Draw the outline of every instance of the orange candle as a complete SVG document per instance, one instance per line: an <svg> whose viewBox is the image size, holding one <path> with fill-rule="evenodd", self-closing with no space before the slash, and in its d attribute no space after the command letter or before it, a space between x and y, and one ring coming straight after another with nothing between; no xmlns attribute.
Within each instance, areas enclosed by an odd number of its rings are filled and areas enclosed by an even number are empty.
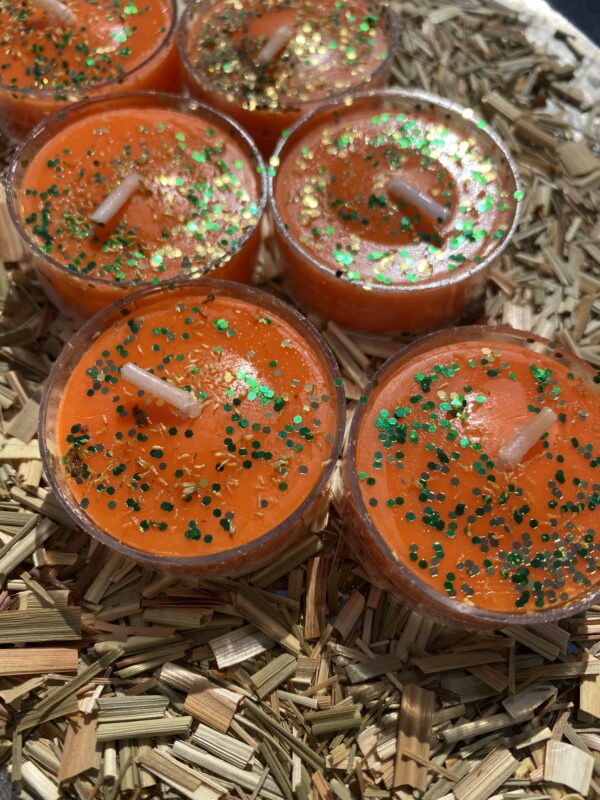
<svg viewBox="0 0 600 800"><path fill-rule="evenodd" d="M196 101L151 93L133 93L76 105L33 132L14 157L9 178L9 206L17 228L26 243L33 262L51 299L68 313L85 318L139 286L166 283L183 278L196 278L216 269L218 277L249 281L258 251L260 236L258 226L265 202L265 179L262 159L249 137L230 120Z"/></svg>
<svg viewBox="0 0 600 800"><path fill-rule="evenodd" d="M149 3L132 0L34 0L5 0L0 7L0 128L10 139L21 140L30 129L45 117L55 113L66 105L90 96L135 89L156 89L178 92L181 87L181 70L175 38L177 12L175 0L161 0Z"/></svg>
<svg viewBox="0 0 600 800"><path fill-rule="evenodd" d="M218 0L214 2L201 0L190 4L181 21L179 43L187 84L192 94L222 109L238 120L251 134L265 156L270 155L281 133L292 125L304 111L327 98L367 85L377 87L384 85L390 70L397 37L396 25L389 9L379 0L284 0Z"/></svg>
<svg viewBox="0 0 600 800"><path fill-rule="evenodd" d="M317 332L293 309L266 293L235 283L208 280L184 283L171 290L147 290L120 301L89 321L60 355L48 382L42 406L40 437L47 476L54 490L74 520L102 542L130 556L161 569L209 574L250 571L301 536L312 516L339 454L344 420L343 392L338 367ZM140 389L146 379L191 400L196 409L167 398L161 399L154 389ZM142 383L136 384L136 373L142 373Z"/></svg>
<svg viewBox="0 0 600 800"><path fill-rule="evenodd" d="M544 622L572 614L597 600L600 593L598 506L600 499L600 423L598 415L598 393L592 369L578 358L555 349L549 342L524 332L478 326L439 332L418 341L389 360L374 378L354 419L345 469L349 522L358 554L374 575L403 600L440 619L474 625Z"/></svg>
<svg viewBox="0 0 600 800"><path fill-rule="evenodd" d="M482 297L488 265L505 249L515 228L522 194L513 162L499 138L473 112L436 97L398 90L358 94L353 100L333 102L305 116L279 144L271 163L271 199L277 239L289 288L303 305L345 328L370 334L385 335L428 331L473 313Z"/></svg>

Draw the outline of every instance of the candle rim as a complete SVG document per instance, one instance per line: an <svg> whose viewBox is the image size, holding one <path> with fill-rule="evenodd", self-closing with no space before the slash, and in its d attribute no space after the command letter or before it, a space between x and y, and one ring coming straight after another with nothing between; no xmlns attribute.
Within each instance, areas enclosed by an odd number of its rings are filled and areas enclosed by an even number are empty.
<svg viewBox="0 0 600 800"><path fill-rule="evenodd" d="M369 77L347 88L323 97L288 104L278 104L277 110L267 109L257 109L258 112L272 114L286 113L314 107L330 100L342 99L350 92L359 91L375 82L390 69L396 54L400 36L400 22L399 17L386 0L382 0L381 5L387 25L388 41L388 49L386 58L381 62ZM177 34L179 52L185 69L191 73L196 81L201 80L204 85L206 82L206 76L197 70L189 57L187 46L187 40L192 21L192 15L198 12L200 4L192 2L187 7L182 15ZM208 92L217 91L212 89L209 83ZM206 9L202 8L200 13L204 13ZM221 96L221 91L217 92Z"/></svg>
<svg viewBox="0 0 600 800"><path fill-rule="evenodd" d="M141 108L159 108L175 110L195 116L200 110L205 117L219 122L223 130L242 142L257 182L257 211L256 220L237 241L236 247L198 267L193 279L204 278L241 251L260 226L268 201L267 169L260 151L252 138L237 121L222 111L194 98L153 90L115 93L101 98L91 98L74 104L41 121L25 138L12 155L6 177L6 199L9 215L18 234L29 250L52 267L74 279L79 279L99 287L113 287L124 290L149 288L153 286L165 286L192 279L190 273L163 279L157 285L147 281L118 281L75 272L41 249L37 241L30 237L22 223L18 207L20 184L27 168L20 175L19 166L24 154L32 147L36 151L53 138L57 132L67 127L72 116L82 114L76 121L92 115L88 111L89 106L98 105L98 110L110 111L111 104L117 109L135 111L134 100L139 99ZM45 133L50 133L49 137L41 143L37 141ZM52 130L58 122L61 127L56 131Z"/></svg>
<svg viewBox="0 0 600 800"><path fill-rule="evenodd" d="M121 76L112 80L96 84L84 90L71 90L60 92L50 89L37 89L30 87L15 87L11 84L4 84L0 79L0 91L5 90L18 95L38 97L60 98L59 102L73 103L68 98L76 97L78 102L86 100L92 92L103 93L107 87L122 85L124 81L135 75L152 61L162 49L168 46L177 35L178 23L178 7L177 0L166 0L171 9L172 14L170 24L165 32L164 37L146 58L142 62L132 69L127 71Z"/></svg>
<svg viewBox="0 0 600 800"><path fill-rule="evenodd" d="M358 433L366 417L370 396L389 374L393 373L398 363L448 344L449 337L453 344L472 341L493 341L497 338L499 345L508 339L509 343L521 346L544 344L548 352L542 353L550 358L558 354L563 364L572 364L589 379L589 387L600 398L600 390L593 382L596 373L592 366L580 357L529 331L525 331L506 326L468 325L453 327L432 332L419 337L386 360L374 374L362 391L362 395L368 401L358 404L349 427L348 440L344 463L344 482L346 490L361 517L361 522L368 530L370 538L378 552L400 572L403 583L417 588L422 596L435 598L435 605L448 613L447 624L449 619L456 619L457 610L462 617L462 624L497 626L553 622L583 610L600 598L600 583L574 601L561 604L556 607L527 612L501 612L484 609L447 596L427 583L397 557L373 521L361 490L356 461ZM427 608L427 613L436 614ZM437 618L442 619L441 612Z"/></svg>
<svg viewBox="0 0 600 800"><path fill-rule="evenodd" d="M207 295L212 293L247 302L278 315L308 341L326 376L331 404L335 412L334 428L319 480L300 504L276 526L243 545L216 552L212 555L180 556L153 554L125 544L116 537L101 530L72 497L65 481L66 491L56 477L56 471L51 468L56 458L47 441L55 439L55 424L50 424L48 420L61 371L67 369L73 359L78 363L89 339L102 323L107 328L113 321L124 319L123 309L135 309L137 303L150 297L164 295L165 289L159 286L142 289L118 300L85 322L63 349L53 365L44 387L40 405L38 432L41 458L45 474L52 491L71 518L89 534L110 548L149 565L159 562L163 568L170 569L223 566L221 571L226 571L226 564L245 554L249 556L283 535L296 523L301 522L328 486L342 451L346 420L346 400L340 368L326 340L312 323L293 306L260 288L227 280L204 279L182 281L172 288L173 295L185 297L194 292Z"/></svg>
<svg viewBox="0 0 600 800"><path fill-rule="evenodd" d="M511 177L514 181L514 192L520 196L515 199L514 213L511 224L504 237L488 255L479 263L421 279L415 283L379 284L368 286L371 294L411 293L426 289L435 289L461 282L484 270L503 253L513 237L521 218L523 202L520 197L523 187L515 160L503 138L490 125L484 129L478 129L478 134L491 140L507 163ZM279 140L271 159L273 163L280 164L285 157L285 151L296 133L306 124L320 116L326 117L336 111L351 108L355 102L370 99L412 101L436 105L469 121L465 116L466 106L434 94L417 90L388 87L389 88L347 93L346 100L331 99L308 112L298 119ZM267 181L268 185L269 208L277 231L291 249L314 268L331 276L335 275L332 265L316 258L296 241L288 232L276 201L275 187L278 176L277 170L269 169ZM356 288L362 292L363 288L359 284ZM347 282L348 287L352 286L352 282Z"/></svg>

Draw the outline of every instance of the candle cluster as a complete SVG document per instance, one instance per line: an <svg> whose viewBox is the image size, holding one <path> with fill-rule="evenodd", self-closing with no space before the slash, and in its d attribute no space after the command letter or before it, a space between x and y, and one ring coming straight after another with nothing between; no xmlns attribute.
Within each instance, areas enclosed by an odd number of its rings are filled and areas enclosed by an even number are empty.
<svg viewBox="0 0 600 800"><path fill-rule="evenodd" d="M502 141L475 112L443 99L403 90L376 91L386 81L398 33L393 14L378 0L222 0L189 4L174 41L175 6L126 0L7 0L0 9L0 111L16 133L56 110L63 110L29 135L10 168L8 206L49 296L66 311L90 319L60 356L47 385L42 414L43 451L49 482L69 512L91 535L151 566L209 574L251 571L294 541L317 511L339 454L344 423L342 382L333 357L309 323L270 295L226 280L251 281L261 239L261 216L270 193L274 233L288 290L306 309L353 332L387 336L435 330L478 313L488 266L503 252L517 225L523 195L514 163ZM366 390L354 417L344 469L345 517L350 544L364 565L403 600L460 623L505 624L534 612L553 617L594 599L599 555L595 518L600 497L598 400L586 366L523 336L469 328L439 334L390 359ZM181 67L192 99L156 93L103 94L117 86L178 90ZM94 99L62 107L91 93Z"/></svg>

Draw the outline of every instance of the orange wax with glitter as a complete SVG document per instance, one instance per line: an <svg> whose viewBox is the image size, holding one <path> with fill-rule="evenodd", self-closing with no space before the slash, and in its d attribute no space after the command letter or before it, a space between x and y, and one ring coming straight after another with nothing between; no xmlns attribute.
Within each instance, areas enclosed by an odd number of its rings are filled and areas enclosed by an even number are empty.
<svg viewBox="0 0 600 800"><path fill-rule="evenodd" d="M273 193L277 235L290 289L304 305L346 328L379 335L424 331L439 327L464 313L483 287L483 266L505 245L514 223L520 193L508 161L484 122L465 110L393 91L330 106L306 119L285 141L273 160ZM448 215L448 219L434 218L406 199L391 194L387 184L398 177L436 202Z"/></svg>
<svg viewBox="0 0 600 800"><path fill-rule="evenodd" d="M314 490L331 458L340 424L337 389L320 352L284 317L231 293L226 284L197 284L143 296L114 316L114 321L96 336L70 372L62 391L55 422L57 456L54 468L91 524L121 544L158 558L205 556L240 548L287 522ZM171 384L192 393L203 406L197 418L185 419L172 407L121 378L120 368L131 361Z"/></svg>
<svg viewBox="0 0 600 800"><path fill-rule="evenodd" d="M6 0L0 8L0 109L1 125L9 137L19 139L44 117L57 112L67 104L94 94L136 89L153 89L177 92L181 87L181 72L175 39L176 9L174 3L164 0L149 2L134 0L61 0L74 16L74 24L59 23L34 3Z"/></svg>
<svg viewBox="0 0 600 800"><path fill-rule="evenodd" d="M348 468L355 472L362 511L381 537L388 552L388 576L399 563L406 574L393 577L395 588L424 607L436 611L436 592L464 607L505 614L534 614L574 603L600 584L598 513L600 498L600 423L598 417L598 393L592 382L593 371L582 363L572 363L536 349L510 334L504 342L480 329L463 329L466 333L443 340L442 333L429 346L427 338L388 369L368 396L356 433L354 459ZM552 409L559 417L514 468L502 468L493 461L502 446L543 408ZM363 540L364 553L374 554L373 544ZM422 584L434 591L424 597Z"/></svg>
<svg viewBox="0 0 600 800"><path fill-rule="evenodd" d="M179 36L187 82L192 94L220 108L235 117L251 134L265 156L270 155L281 133L293 124L303 111L329 97L367 84L369 89L385 85L396 35L388 11L383 4L374 0L324 0L243 0L218 0L218 2L192 4L183 19ZM277 30L285 26L293 32L291 38L267 64L260 65L256 59L264 45Z"/></svg>
<svg viewBox="0 0 600 800"><path fill-rule="evenodd" d="M134 94L127 105L84 115L60 130L37 151L25 169L16 199L21 230L36 248L36 263L52 298L69 312L86 317L139 285L203 275L209 265L217 266L218 276L247 281L252 273L259 243L258 222L261 211L261 186L256 164L249 157L247 147L213 119L164 107L136 103ZM127 174L140 174L143 184L105 226L97 225L90 220L96 208Z"/></svg>

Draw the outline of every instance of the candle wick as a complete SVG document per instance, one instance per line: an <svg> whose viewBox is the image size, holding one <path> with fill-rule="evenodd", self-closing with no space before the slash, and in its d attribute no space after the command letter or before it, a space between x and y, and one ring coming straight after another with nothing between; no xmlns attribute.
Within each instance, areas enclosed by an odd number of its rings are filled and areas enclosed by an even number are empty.
<svg viewBox="0 0 600 800"><path fill-rule="evenodd" d="M68 26L73 26L76 21L75 13L65 4L59 0L31 0L32 4L44 10L50 19L58 23Z"/></svg>
<svg viewBox="0 0 600 800"><path fill-rule="evenodd" d="M294 31L289 25L283 25L276 29L269 39L256 56L256 63L261 66L264 66L273 60L294 35Z"/></svg>
<svg viewBox="0 0 600 800"><path fill-rule="evenodd" d="M447 222L452 213L450 209L441 205L433 198L402 178L398 177L394 177L387 183L387 190L390 195L397 199L403 199L408 201L421 211L439 222L443 223Z"/></svg>
<svg viewBox="0 0 600 800"><path fill-rule="evenodd" d="M191 418L199 416L202 410L200 404L191 392L178 388L154 375L148 371L128 361L121 367L121 377L127 381L171 405L185 416Z"/></svg>
<svg viewBox="0 0 600 800"><path fill-rule="evenodd" d="M124 178L100 204L95 210L91 217L91 221L95 224L102 226L107 224L139 188L143 181L142 177L136 173L131 173Z"/></svg>
<svg viewBox="0 0 600 800"><path fill-rule="evenodd" d="M502 469L512 469L520 463L525 455L531 448L558 420L558 415L550 408L544 407L535 417L521 427L513 431L512 435L500 448L493 462Z"/></svg>

